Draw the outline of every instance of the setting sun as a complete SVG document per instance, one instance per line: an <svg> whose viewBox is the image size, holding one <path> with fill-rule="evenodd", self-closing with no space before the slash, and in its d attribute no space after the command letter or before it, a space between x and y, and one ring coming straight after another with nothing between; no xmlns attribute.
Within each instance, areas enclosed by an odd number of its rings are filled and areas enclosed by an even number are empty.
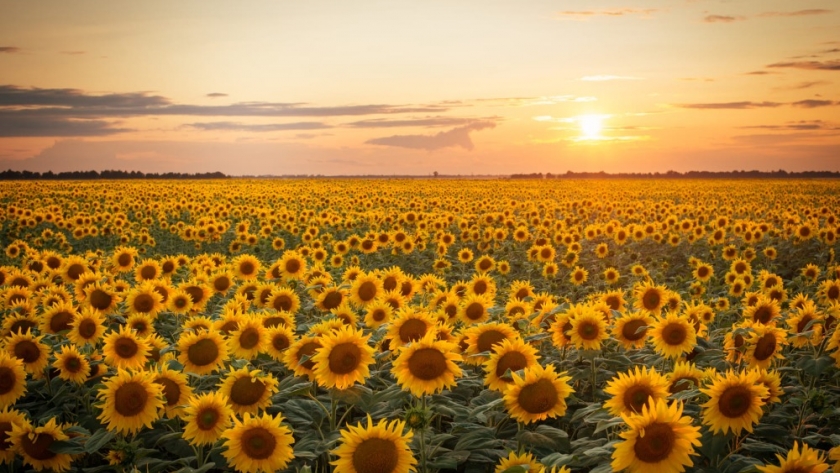
<svg viewBox="0 0 840 473"><path fill-rule="evenodd" d="M578 122L581 130L581 139L590 140L595 140L601 138L601 133L605 116L601 115L583 115L578 118Z"/></svg>

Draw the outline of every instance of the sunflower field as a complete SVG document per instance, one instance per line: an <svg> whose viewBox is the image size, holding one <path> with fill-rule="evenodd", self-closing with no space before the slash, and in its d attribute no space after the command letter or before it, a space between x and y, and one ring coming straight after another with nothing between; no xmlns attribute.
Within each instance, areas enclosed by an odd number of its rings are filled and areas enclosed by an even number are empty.
<svg viewBox="0 0 840 473"><path fill-rule="evenodd" d="M0 184L0 471L148 472L453 473L684 472L840 473L840 264L835 253L840 232L840 184L834 181L707 180L260 180L21 182Z"/></svg>

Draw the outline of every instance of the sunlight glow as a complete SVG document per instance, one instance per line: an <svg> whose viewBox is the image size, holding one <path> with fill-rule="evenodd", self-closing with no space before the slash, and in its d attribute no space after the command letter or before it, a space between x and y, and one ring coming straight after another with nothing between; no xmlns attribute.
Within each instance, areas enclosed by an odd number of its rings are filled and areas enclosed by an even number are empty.
<svg viewBox="0 0 840 473"><path fill-rule="evenodd" d="M603 121L606 116L602 115L585 115L578 117L578 123L580 127L582 136L581 139L592 140L600 139L603 126Z"/></svg>

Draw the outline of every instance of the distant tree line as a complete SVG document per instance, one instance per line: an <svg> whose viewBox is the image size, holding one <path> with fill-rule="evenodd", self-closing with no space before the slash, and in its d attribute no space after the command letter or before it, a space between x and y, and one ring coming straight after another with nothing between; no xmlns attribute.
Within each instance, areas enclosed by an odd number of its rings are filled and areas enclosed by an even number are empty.
<svg viewBox="0 0 840 473"><path fill-rule="evenodd" d="M75 180L118 179L219 179L228 178L228 176L220 172L206 173L145 173L138 171L106 170L99 172L93 170L89 171L74 171L54 173L49 171L43 173L28 171L14 171L9 169L5 171L0 172L0 180Z"/></svg>
<svg viewBox="0 0 840 473"><path fill-rule="evenodd" d="M560 179L569 178L584 179L588 178L607 179L611 178L634 179L664 178L669 179L729 179L762 178L840 178L840 172L821 171L788 172L783 170L771 171L761 171L755 170L749 171L738 170L734 171L717 172L707 171L691 171L683 173L674 171L647 173L619 173L593 172L575 172L569 171L564 174L541 173L519 174L511 174L510 179Z"/></svg>

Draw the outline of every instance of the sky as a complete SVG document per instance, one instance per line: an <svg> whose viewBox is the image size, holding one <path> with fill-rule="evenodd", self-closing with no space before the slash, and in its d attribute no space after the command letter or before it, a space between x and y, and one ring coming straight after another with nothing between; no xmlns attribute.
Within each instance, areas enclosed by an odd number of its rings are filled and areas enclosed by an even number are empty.
<svg viewBox="0 0 840 473"><path fill-rule="evenodd" d="M43 0L38 2L0 1L0 169L55 171L122 169L149 172L222 172L232 175L498 174L577 171L634 172L760 170L840 170L840 2L833 0L695 0L369 1L164 1L120 2Z"/></svg>

